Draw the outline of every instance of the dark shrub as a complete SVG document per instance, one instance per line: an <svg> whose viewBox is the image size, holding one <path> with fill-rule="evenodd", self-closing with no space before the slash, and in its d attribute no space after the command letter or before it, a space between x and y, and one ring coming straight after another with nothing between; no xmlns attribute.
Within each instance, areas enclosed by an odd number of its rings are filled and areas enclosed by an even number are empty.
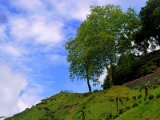
<svg viewBox="0 0 160 120"><path fill-rule="evenodd" d="M84 93L83 96L86 97L90 95L89 93Z"/></svg>
<svg viewBox="0 0 160 120"><path fill-rule="evenodd" d="M143 97L142 96L140 93L137 98L139 99Z"/></svg>
<svg viewBox="0 0 160 120"><path fill-rule="evenodd" d="M120 109L119 111L119 115L120 114L124 113L124 109Z"/></svg>
<svg viewBox="0 0 160 120"><path fill-rule="evenodd" d="M130 109L130 107L128 105L125 109L126 111Z"/></svg>
<svg viewBox="0 0 160 120"><path fill-rule="evenodd" d="M123 105L123 101L122 98L119 98L119 102Z"/></svg>
<svg viewBox="0 0 160 120"><path fill-rule="evenodd" d="M113 119L117 118L119 115L120 114L117 114L113 116ZM108 120L107 118L106 120Z"/></svg>
<svg viewBox="0 0 160 120"><path fill-rule="evenodd" d="M140 93L142 91L144 87L142 85L139 89Z"/></svg>
<svg viewBox="0 0 160 120"><path fill-rule="evenodd" d="M115 100L113 98L109 98L109 101L112 102Z"/></svg>
<svg viewBox="0 0 160 120"><path fill-rule="evenodd" d="M100 90L95 90L92 92L98 92Z"/></svg>
<svg viewBox="0 0 160 120"><path fill-rule="evenodd" d="M145 101L145 104L149 104L150 102L149 101Z"/></svg>
<svg viewBox="0 0 160 120"><path fill-rule="evenodd" d="M132 100L136 100L136 96L131 97L134 99Z"/></svg>
<svg viewBox="0 0 160 120"><path fill-rule="evenodd" d="M160 94L158 94L157 93L156 98L160 98Z"/></svg>
<svg viewBox="0 0 160 120"><path fill-rule="evenodd" d="M138 106L138 103L133 103L132 108L133 106L133 108Z"/></svg>
<svg viewBox="0 0 160 120"><path fill-rule="evenodd" d="M160 50L159 50L152 52L144 56L145 55L139 56L137 56L133 54L122 54L119 59L117 64L112 66L113 80L113 84L116 85L120 85L122 84L136 79L151 73L155 71L156 69L160 67ZM105 89L109 87L108 76L106 76L106 78L104 82L103 88Z"/></svg>
<svg viewBox="0 0 160 120"><path fill-rule="evenodd" d="M130 101L129 100L129 97L125 97L126 102Z"/></svg>
<svg viewBox="0 0 160 120"><path fill-rule="evenodd" d="M149 95L148 98L150 100L154 98L154 96L153 95Z"/></svg>
<svg viewBox="0 0 160 120"><path fill-rule="evenodd" d="M140 100L137 102L141 104L143 102Z"/></svg>

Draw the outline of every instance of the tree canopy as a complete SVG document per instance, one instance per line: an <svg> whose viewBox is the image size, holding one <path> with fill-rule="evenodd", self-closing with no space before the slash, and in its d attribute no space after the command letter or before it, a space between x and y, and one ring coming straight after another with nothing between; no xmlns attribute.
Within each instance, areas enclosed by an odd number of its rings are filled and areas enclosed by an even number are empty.
<svg viewBox="0 0 160 120"><path fill-rule="evenodd" d="M160 45L160 1L158 0L148 0L148 3L147 1L146 6L141 9L140 14L141 23L141 27L137 33L135 37L135 42L139 45L139 49L143 51L146 55L147 51L147 47L148 48L150 44L152 49L153 49L157 46L155 45Z"/></svg>
<svg viewBox="0 0 160 120"><path fill-rule="evenodd" d="M106 5L108 6L93 6L91 7L91 11L87 18L80 26L77 31L77 34L75 38L72 38L67 42L66 47L67 51L68 49L68 55L67 60L70 64L69 71L70 69L70 76L73 80L74 78L75 77L81 79L87 79L87 83L89 88L89 91L91 91L89 80L93 80L95 84L98 80L99 77L103 72L106 68L109 76L110 86L112 86L112 66L117 63L119 56L122 52L128 52L126 51L133 47L132 46L131 41L132 41L131 37L137 27L138 23L139 25L139 20L134 10L130 8L129 8L127 12L123 12L120 6L110 5Z"/></svg>

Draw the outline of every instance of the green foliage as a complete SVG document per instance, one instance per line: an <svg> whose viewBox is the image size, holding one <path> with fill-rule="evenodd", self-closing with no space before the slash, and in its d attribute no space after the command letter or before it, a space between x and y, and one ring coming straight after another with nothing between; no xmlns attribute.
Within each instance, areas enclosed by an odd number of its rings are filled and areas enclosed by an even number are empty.
<svg viewBox="0 0 160 120"><path fill-rule="evenodd" d="M140 49L144 51L146 51L146 50L149 46L149 42L153 43L151 45L151 49L154 49L157 44L160 44L160 26L159 28L160 22L160 1L158 0L148 0L146 6L141 9L140 13L141 23L142 23L141 28L136 35L136 39L135 39L137 44L138 44Z"/></svg>
<svg viewBox="0 0 160 120"><path fill-rule="evenodd" d="M138 103L133 103L132 108L133 106L133 108L138 106Z"/></svg>
<svg viewBox="0 0 160 120"><path fill-rule="evenodd" d="M132 109L129 107L131 106L127 106L125 109L125 111Z"/></svg>
<svg viewBox="0 0 160 120"><path fill-rule="evenodd" d="M118 64L113 67L114 74L113 75L113 80L115 84L121 84L135 78L131 77L134 75L135 71L135 67L134 67L138 60L138 57L132 54L122 54L120 58L119 59Z"/></svg>
<svg viewBox="0 0 160 120"><path fill-rule="evenodd" d="M117 63L117 61L119 58L119 54L124 53L128 53L134 47L131 43L131 37L135 30L139 20L138 19L136 14L134 10L130 8L126 11L128 12L123 12L120 6L111 5L108 5L104 6L92 6L90 12L90 14L88 14L87 18L80 26L77 31L77 34L75 38L70 38L66 45L66 49L68 52L67 60L70 64L69 70L70 72L70 76L73 80L76 76L76 78L81 79L93 80L95 86L96 84L97 86L99 76L101 75L104 69L107 69L108 74L109 78L109 85L111 88L112 84L112 66Z"/></svg>
<svg viewBox="0 0 160 120"><path fill-rule="evenodd" d="M155 97L153 95L149 95L148 98L150 100L151 100Z"/></svg>
<svg viewBox="0 0 160 120"><path fill-rule="evenodd" d="M124 111L124 109L120 109L119 112L119 114L122 114Z"/></svg>
<svg viewBox="0 0 160 120"><path fill-rule="evenodd" d="M160 50L158 50L153 52L152 52L145 56L139 56L139 57L132 54L125 54L120 57L117 65L113 66L113 83L117 85L123 84L123 83L131 81L144 76L150 73L153 73L156 69L160 67ZM103 87L104 89L108 88L108 77L106 77ZM142 87L141 86L140 91L144 88Z"/></svg>
<svg viewBox="0 0 160 120"><path fill-rule="evenodd" d="M139 99L143 97L142 96L140 93L137 98Z"/></svg>
<svg viewBox="0 0 160 120"><path fill-rule="evenodd" d="M128 103L129 100L129 97L125 97L125 99Z"/></svg>
<svg viewBox="0 0 160 120"><path fill-rule="evenodd" d="M160 98L160 93L156 95L156 98Z"/></svg>
<svg viewBox="0 0 160 120"><path fill-rule="evenodd" d="M95 90L92 92L98 92L100 90Z"/></svg>
<svg viewBox="0 0 160 120"><path fill-rule="evenodd" d="M141 104L142 102L142 100L139 100L138 103Z"/></svg>
<svg viewBox="0 0 160 120"><path fill-rule="evenodd" d="M114 99L113 98L109 98L110 103L111 102L114 102Z"/></svg>
<svg viewBox="0 0 160 120"><path fill-rule="evenodd" d="M133 96L132 99L135 100L136 100L136 96Z"/></svg>

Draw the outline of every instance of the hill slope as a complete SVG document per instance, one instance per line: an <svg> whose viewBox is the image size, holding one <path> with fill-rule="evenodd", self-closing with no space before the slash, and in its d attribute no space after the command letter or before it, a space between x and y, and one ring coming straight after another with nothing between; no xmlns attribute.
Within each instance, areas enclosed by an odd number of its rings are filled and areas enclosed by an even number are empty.
<svg viewBox="0 0 160 120"><path fill-rule="evenodd" d="M56 95L44 100L40 103L30 109L26 109L23 113L17 114L10 118L5 119L8 120L108 120L112 117L113 119L120 120L132 120L140 120L149 118L153 118L150 120L156 120L158 117L160 120L160 107L160 86L157 87L153 86L149 89L149 94L146 98L144 95L144 91L143 88L139 90L133 89L128 88L124 86L115 86L110 89L109 89L88 94L87 93L83 94L73 93L62 92Z"/></svg>

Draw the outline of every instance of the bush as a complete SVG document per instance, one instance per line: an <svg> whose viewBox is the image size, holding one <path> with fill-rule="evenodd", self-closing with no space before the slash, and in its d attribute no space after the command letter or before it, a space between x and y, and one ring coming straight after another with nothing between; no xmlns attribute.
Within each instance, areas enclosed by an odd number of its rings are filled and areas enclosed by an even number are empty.
<svg viewBox="0 0 160 120"><path fill-rule="evenodd" d="M144 87L142 85L139 89L140 93L142 91Z"/></svg>
<svg viewBox="0 0 160 120"><path fill-rule="evenodd" d="M134 99L132 100L136 100L136 96L131 97Z"/></svg>
<svg viewBox="0 0 160 120"><path fill-rule="evenodd" d="M144 101L148 100L146 99L148 98L144 97Z"/></svg>
<svg viewBox="0 0 160 120"><path fill-rule="evenodd" d="M113 116L113 119L117 118L119 115L120 114L117 114ZM107 118L106 120L108 120Z"/></svg>
<svg viewBox="0 0 160 120"><path fill-rule="evenodd" d="M129 97L125 97L126 102L130 101L129 100Z"/></svg>
<svg viewBox="0 0 160 120"><path fill-rule="evenodd" d="M150 103L149 101L145 101L145 103L146 105Z"/></svg>
<svg viewBox="0 0 160 120"><path fill-rule="evenodd" d="M157 93L156 98L160 98L160 94L158 94Z"/></svg>
<svg viewBox="0 0 160 120"><path fill-rule="evenodd" d="M133 103L132 108L133 106L133 108L138 106L138 103Z"/></svg>
<svg viewBox="0 0 160 120"><path fill-rule="evenodd" d="M119 111L119 115L120 114L124 113L124 109L120 109Z"/></svg>
<svg viewBox="0 0 160 120"><path fill-rule="evenodd" d="M153 95L149 95L148 98L150 100L154 98L154 96Z"/></svg>
<svg viewBox="0 0 160 120"><path fill-rule="evenodd" d="M142 103L141 99L140 101L139 99L138 103Z"/></svg>
<svg viewBox="0 0 160 120"><path fill-rule="evenodd" d="M140 93L137 98L139 99L143 97L142 96Z"/></svg>
<svg viewBox="0 0 160 120"><path fill-rule="evenodd" d="M84 93L83 96L86 97L90 95L90 93Z"/></svg>
<svg viewBox="0 0 160 120"><path fill-rule="evenodd" d="M100 90L95 90L92 92L98 92Z"/></svg>
<svg viewBox="0 0 160 120"><path fill-rule="evenodd" d="M122 98L119 98L119 102L123 105L123 101Z"/></svg>
<svg viewBox="0 0 160 120"><path fill-rule="evenodd" d="M125 109L126 111L130 109L130 107L128 105Z"/></svg>
<svg viewBox="0 0 160 120"><path fill-rule="evenodd" d="M117 64L112 66L113 80L113 84L116 85L120 85L122 84L136 79L151 73L155 71L159 66L160 68L160 50L158 50L153 52L152 52L144 56L137 56L133 54L124 54L121 56L120 57ZM105 89L109 87L108 78L108 76L107 76L104 82L103 88ZM156 86L152 87L155 88ZM141 87L140 92L142 89Z"/></svg>
<svg viewBox="0 0 160 120"><path fill-rule="evenodd" d="M109 98L109 101L112 102L115 100L113 98Z"/></svg>

